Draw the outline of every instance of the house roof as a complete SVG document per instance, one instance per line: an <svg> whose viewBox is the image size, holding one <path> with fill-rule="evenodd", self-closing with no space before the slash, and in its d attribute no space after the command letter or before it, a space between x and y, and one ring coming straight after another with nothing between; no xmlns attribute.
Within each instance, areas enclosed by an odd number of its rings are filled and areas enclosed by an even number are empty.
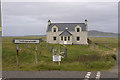
<svg viewBox="0 0 120 80"><path fill-rule="evenodd" d="M60 35L61 36L72 36L72 35L68 30L64 30Z"/></svg>
<svg viewBox="0 0 120 80"><path fill-rule="evenodd" d="M55 24L58 28L58 31L64 31L67 27L68 29L68 31L75 31L75 27L78 25L81 27L82 31L86 31L86 27L85 23L51 23L48 27L48 31L51 31L51 29Z"/></svg>

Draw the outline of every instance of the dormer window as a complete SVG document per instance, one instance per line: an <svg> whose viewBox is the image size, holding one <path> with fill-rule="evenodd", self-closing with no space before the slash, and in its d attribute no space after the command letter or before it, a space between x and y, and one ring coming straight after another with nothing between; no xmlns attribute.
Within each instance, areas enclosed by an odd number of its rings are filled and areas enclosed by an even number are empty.
<svg viewBox="0 0 120 80"><path fill-rule="evenodd" d="M56 32L56 28L53 28L53 32Z"/></svg>
<svg viewBox="0 0 120 80"><path fill-rule="evenodd" d="M58 32L58 28L55 24L51 29L52 29L52 32Z"/></svg>
<svg viewBox="0 0 120 80"><path fill-rule="evenodd" d="M77 28L77 32L80 32L80 28Z"/></svg>
<svg viewBox="0 0 120 80"><path fill-rule="evenodd" d="M81 28L78 24L75 28L76 33L77 32L81 32Z"/></svg>

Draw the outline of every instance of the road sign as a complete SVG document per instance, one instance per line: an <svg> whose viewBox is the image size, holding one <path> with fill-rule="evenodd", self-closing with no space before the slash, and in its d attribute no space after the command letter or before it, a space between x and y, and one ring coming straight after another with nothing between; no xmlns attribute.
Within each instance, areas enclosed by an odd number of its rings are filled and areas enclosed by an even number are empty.
<svg viewBox="0 0 120 80"><path fill-rule="evenodd" d="M53 61L61 61L61 56L59 55L53 55Z"/></svg>
<svg viewBox="0 0 120 80"><path fill-rule="evenodd" d="M39 44L41 39L14 39L13 42L15 44L17 44L17 64L19 67L19 53L18 44L35 44L35 48L36 58L36 65L37 63L37 44Z"/></svg>
<svg viewBox="0 0 120 80"><path fill-rule="evenodd" d="M12 41L14 42L12 43L19 44L25 44L23 43L27 44L25 43L32 44L39 44L40 42L39 38L38 40L36 39L34 40L30 39L32 40L28 39L30 40L26 39L16 39Z"/></svg>

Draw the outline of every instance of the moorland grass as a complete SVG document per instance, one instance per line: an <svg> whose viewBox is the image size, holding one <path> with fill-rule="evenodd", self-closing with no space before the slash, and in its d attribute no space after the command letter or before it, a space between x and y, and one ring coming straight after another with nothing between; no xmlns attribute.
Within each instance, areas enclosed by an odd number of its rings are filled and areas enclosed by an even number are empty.
<svg viewBox="0 0 120 80"><path fill-rule="evenodd" d="M28 71L33 71L50 70L56 70L73 71L94 71L107 70L111 68L115 64L116 60L117 49L118 39L116 38L92 38L91 36L90 41L91 39L93 43L88 45L89 46L77 45L67 45L65 46L57 44L47 44L45 41L37 45L38 47L38 52L37 50L38 56L38 64L35 64L35 44L19 44L19 66L20 67L16 66L16 44L13 44L13 39L24 39L22 38L29 39L37 39L42 38L45 40L45 37L3 37L2 42L2 53L3 71L11 70L13 71L17 70ZM59 48L57 47L61 46L61 50L64 51L64 48L67 48L67 58L62 58L61 65L57 65L59 64L56 62L53 64L52 60L52 56L51 47L53 47L54 45L54 48ZM40 53L40 45L42 45L42 50L40 55ZM56 54L59 52L57 51L55 54ZM46 46L49 45L49 47ZM95 44L96 43L98 44Z"/></svg>

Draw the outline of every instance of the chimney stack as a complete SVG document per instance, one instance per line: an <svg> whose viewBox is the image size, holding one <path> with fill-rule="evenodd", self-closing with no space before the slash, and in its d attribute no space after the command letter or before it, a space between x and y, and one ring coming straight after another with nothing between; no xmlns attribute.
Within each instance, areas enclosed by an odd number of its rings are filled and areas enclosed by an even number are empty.
<svg viewBox="0 0 120 80"><path fill-rule="evenodd" d="M87 26L87 19L85 19L85 23Z"/></svg>
<svg viewBox="0 0 120 80"><path fill-rule="evenodd" d="M52 23L50 22L52 21L48 20L48 26Z"/></svg>
<svg viewBox="0 0 120 80"><path fill-rule="evenodd" d="M88 28L87 21L88 23L87 19L85 19L86 31L88 31Z"/></svg>
<svg viewBox="0 0 120 80"><path fill-rule="evenodd" d="M48 28L51 23L51 21L49 19L48 22L46 33L48 30Z"/></svg>

